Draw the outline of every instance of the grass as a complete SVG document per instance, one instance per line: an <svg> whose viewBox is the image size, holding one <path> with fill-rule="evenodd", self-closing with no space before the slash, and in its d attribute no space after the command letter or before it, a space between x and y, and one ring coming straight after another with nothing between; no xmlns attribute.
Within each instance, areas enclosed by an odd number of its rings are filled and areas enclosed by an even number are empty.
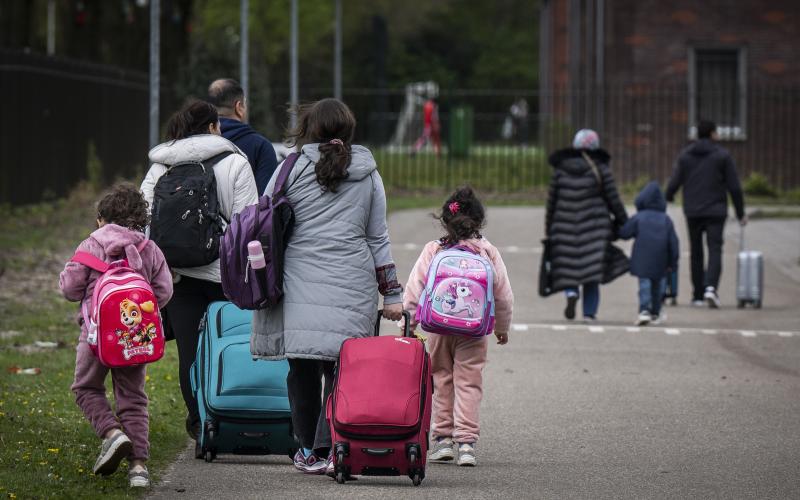
<svg viewBox="0 0 800 500"><path fill-rule="evenodd" d="M445 153L439 156L432 153L421 153L413 156L404 152L396 152L386 149L376 149L374 153L382 177L388 191L423 192L444 192L466 183L483 192L492 193L523 193L536 191L546 186L550 176L550 171L545 154L538 149L532 148L485 147L477 149L466 159L449 158Z"/></svg>
<svg viewBox="0 0 800 500"><path fill-rule="evenodd" d="M93 203L96 194L84 186L66 200L14 209L4 208L0 222L0 389L0 496L8 498L139 498L143 493L129 491L125 467L108 478L96 477L90 472L101 443L76 405L71 390L78 328L74 321L77 305L63 300L57 288L57 274L79 241L87 236L94 220ZM177 356L174 344L168 343L165 359L149 366L146 387L150 400L151 477L154 482L187 442L183 425L184 408L177 381ZM41 368L39 376L10 373L9 367ZM36 341L55 341L59 347L49 349L28 348Z"/></svg>

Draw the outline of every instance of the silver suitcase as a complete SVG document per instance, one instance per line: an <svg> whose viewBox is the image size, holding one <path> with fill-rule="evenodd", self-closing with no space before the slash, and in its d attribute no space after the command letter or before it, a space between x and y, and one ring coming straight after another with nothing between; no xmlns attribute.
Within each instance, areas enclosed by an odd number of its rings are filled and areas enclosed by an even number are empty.
<svg viewBox="0 0 800 500"><path fill-rule="evenodd" d="M747 304L751 304L756 308L761 308L764 290L763 286L764 266L764 261L762 252L745 249L744 238L744 229L742 226L740 236L740 250L737 257L737 303L739 308L744 308Z"/></svg>

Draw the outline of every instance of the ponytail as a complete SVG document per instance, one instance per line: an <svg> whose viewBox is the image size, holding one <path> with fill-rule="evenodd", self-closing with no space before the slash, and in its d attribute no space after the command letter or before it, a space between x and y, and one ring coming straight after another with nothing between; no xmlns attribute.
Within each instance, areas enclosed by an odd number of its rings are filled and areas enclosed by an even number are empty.
<svg viewBox="0 0 800 500"><path fill-rule="evenodd" d="M341 101L332 98L328 98L302 106L297 110L298 118L296 127L288 132L287 141L290 146L295 146L300 150L305 144L319 143L320 158L317 162L315 168L316 179L323 192L336 192L339 186L348 176L347 169L352 159L352 142L356 124L356 120L350 109Z"/></svg>
<svg viewBox="0 0 800 500"><path fill-rule="evenodd" d="M320 144L319 149L321 156L315 167L316 179L323 191L328 191L335 192L342 181L348 177L347 167L349 166L351 159L351 145L345 144L340 139L334 139L326 143Z"/></svg>
<svg viewBox="0 0 800 500"><path fill-rule="evenodd" d="M172 115L167 124L167 140L177 140L186 138L195 135L209 133L209 125L217 123L219 119L217 110L215 106L207 102L195 99L190 101L179 110Z"/></svg>

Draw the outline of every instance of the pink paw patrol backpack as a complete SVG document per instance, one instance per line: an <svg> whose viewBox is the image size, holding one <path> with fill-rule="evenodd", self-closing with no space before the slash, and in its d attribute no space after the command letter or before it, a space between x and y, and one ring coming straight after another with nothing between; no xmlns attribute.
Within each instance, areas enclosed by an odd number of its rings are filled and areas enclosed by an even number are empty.
<svg viewBox="0 0 800 500"><path fill-rule="evenodd" d="M425 288L422 293L415 318L425 332L449 335L459 335L469 337L481 337L492 333L494 326L493 269L489 261L477 254L468 247L459 245L448 248L435 255L428 271Z"/></svg>
<svg viewBox="0 0 800 500"><path fill-rule="evenodd" d="M81 312L88 331L87 342L104 366L112 368L138 365L157 361L163 356L165 347L162 323L156 297L149 283L142 275L131 268L125 259L108 264L88 252L77 252L71 260L102 273L96 282L90 307L85 302ZM141 252L150 240L146 240L136 248Z"/></svg>

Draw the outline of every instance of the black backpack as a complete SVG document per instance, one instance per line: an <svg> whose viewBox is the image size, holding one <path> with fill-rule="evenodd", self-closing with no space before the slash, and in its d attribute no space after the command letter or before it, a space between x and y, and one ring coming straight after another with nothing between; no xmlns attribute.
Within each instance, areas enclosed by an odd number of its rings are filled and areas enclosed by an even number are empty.
<svg viewBox="0 0 800 500"><path fill-rule="evenodd" d="M227 151L203 161L180 162L168 167L166 172L160 177L154 188L153 204L151 210L150 237L161 249L169 266L182 268L197 267L214 262L219 256L219 241L223 231L223 224L219 209L216 182L213 166L233 152Z"/></svg>

